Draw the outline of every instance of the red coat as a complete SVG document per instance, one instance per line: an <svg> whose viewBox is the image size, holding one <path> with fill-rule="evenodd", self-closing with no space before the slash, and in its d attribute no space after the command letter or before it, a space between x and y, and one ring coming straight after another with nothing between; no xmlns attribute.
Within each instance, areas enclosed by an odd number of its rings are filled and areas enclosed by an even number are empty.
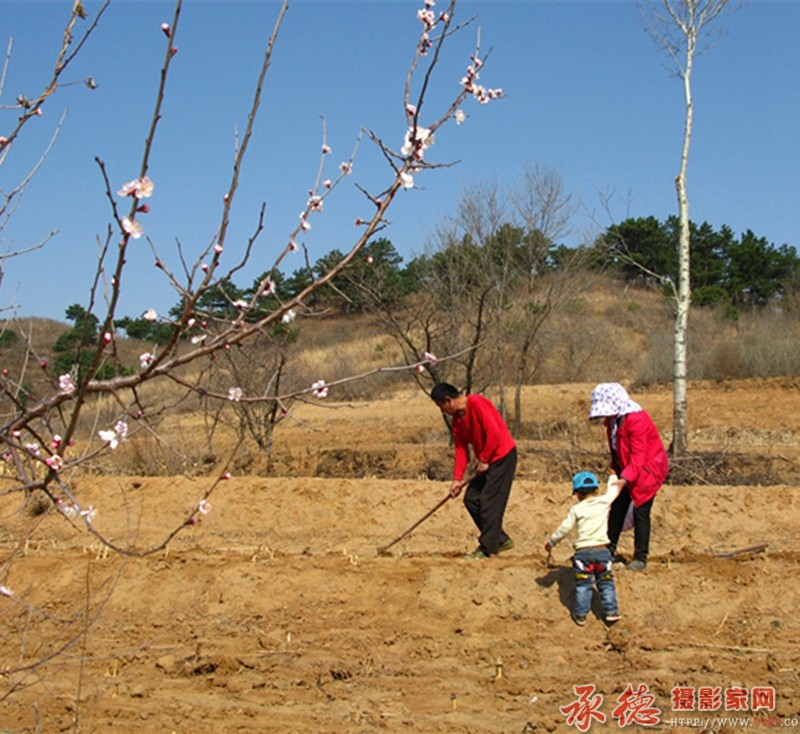
<svg viewBox="0 0 800 734"><path fill-rule="evenodd" d="M468 394L467 399L467 407L464 417L453 417L452 428L455 444L455 456L453 480L463 479L469 460L469 446L471 446L477 461L491 464L505 457L515 448L515 443L502 417L491 401L479 394Z"/></svg>
<svg viewBox="0 0 800 734"><path fill-rule="evenodd" d="M668 458L657 429L647 412L638 411L624 416L617 429L617 451L618 465L614 467L620 477L625 479L634 506L638 507L652 499L665 480L669 470ZM615 418L610 418L605 421L610 449L611 447L611 428Z"/></svg>

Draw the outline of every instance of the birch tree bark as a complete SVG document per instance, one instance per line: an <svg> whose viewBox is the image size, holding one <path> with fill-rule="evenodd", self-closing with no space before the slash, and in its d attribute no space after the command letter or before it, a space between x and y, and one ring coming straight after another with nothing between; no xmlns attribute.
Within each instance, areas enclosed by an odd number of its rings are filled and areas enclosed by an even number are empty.
<svg viewBox="0 0 800 734"><path fill-rule="evenodd" d="M673 371L673 436L671 451L675 456L683 454L688 450L688 417L687 368L689 351L688 336L688 323L691 300L690 265L691 255L689 203L687 175L693 126L694 109L691 83L694 59L703 49L697 45L702 41L707 49L715 40L709 33L708 25L718 17L728 4L728 0L660 0L643 5L643 17L646 30L671 60L673 71L683 83L685 108L684 132L679 171L675 181L679 212L679 263L674 326Z"/></svg>

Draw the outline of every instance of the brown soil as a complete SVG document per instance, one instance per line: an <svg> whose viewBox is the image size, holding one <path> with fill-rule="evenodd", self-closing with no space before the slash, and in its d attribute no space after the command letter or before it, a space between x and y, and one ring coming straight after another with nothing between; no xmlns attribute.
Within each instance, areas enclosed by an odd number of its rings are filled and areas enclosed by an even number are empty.
<svg viewBox="0 0 800 734"><path fill-rule="evenodd" d="M653 695L662 728L678 733L704 729L677 723L679 717L800 717L800 585L797 581L800 465L800 380L692 384L690 391L691 456L677 462L654 504L652 555L646 573L621 570L616 575L623 620L608 630L595 613L581 629L570 620L572 587L568 542L557 547L550 564L541 546L571 505L568 478L575 469L605 469L602 430L585 422L591 384L536 387L525 392L526 421L520 443L520 465L505 524L517 543L512 551L483 562L462 558L475 544L475 531L459 500L448 502L386 554L378 553L445 496L451 451L439 412L418 392L355 407L305 407L279 433L269 476L253 458L213 491L210 512L177 535L165 550L141 557L110 554L95 538L51 512L38 515L18 506L19 494L2 499L0 582L14 597L0 596L0 670L17 671L0 676L0 731L165 732L575 732L560 709L576 700L575 686L591 684L603 698L604 725L595 720L590 731L620 731L612 713L627 685ZM146 548L162 541L210 488L210 479L107 476L80 478L73 490L97 511L95 528L119 545ZM674 688L720 687L723 693L737 687L775 689L774 712L675 712L670 698ZM672 396L667 387L634 392L669 439ZM737 731L733 720L705 726L708 731ZM633 540L626 534L621 549L628 553ZM639 731L639 718L624 728Z"/></svg>

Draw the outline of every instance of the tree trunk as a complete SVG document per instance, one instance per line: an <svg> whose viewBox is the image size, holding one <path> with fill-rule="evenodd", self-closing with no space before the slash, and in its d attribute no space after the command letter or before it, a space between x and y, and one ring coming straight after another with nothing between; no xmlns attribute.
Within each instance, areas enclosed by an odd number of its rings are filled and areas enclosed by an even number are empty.
<svg viewBox="0 0 800 734"><path fill-rule="evenodd" d="M693 106L691 90L691 80L692 62L695 51L696 35L691 31L687 33L686 64L683 75L686 109L684 137L681 158L680 172L676 178L676 188L678 200L680 229L679 238L679 268L674 331L673 370L673 437L671 449L674 456L684 455L688 448L688 434L687 415L688 411L687 388L687 355L688 319L691 300L690 267L690 232L689 203L686 182L693 118Z"/></svg>

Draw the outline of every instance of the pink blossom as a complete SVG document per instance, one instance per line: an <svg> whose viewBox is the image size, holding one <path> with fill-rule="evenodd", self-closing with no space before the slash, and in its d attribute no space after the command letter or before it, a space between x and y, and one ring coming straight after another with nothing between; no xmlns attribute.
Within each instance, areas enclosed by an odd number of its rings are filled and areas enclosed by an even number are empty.
<svg viewBox="0 0 800 734"><path fill-rule="evenodd" d="M417 126L416 128L410 127L406 133L401 151L404 156L408 156L413 154L416 158L421 159L425 150L433 144L435 140L435 136L428 128Z"/></svg>
<svg viewBox="0 0 800 734"><path fill-rule="evenodd" d="M126 183L117 191L118 195L123 196L131 196L135 195L137 187L138 180L133 180Z"/></svg>
<svg viewBox="0 0 800 734"><path fill-rule="evenodd" d="M214 248L215 253L219 255L223 252L223 247L221 244L217 243Z"/></svg>
<svg viewBox="0 0 800 734"><path fill-rule="evenodd" d="M210 503L206 499L202 499L199 503L197 508L199 512L203 514L207 514L211 511L212 507Z"/></svg>
<svg viewBox="0 0 800 734"><path fill-rule="evenodd" d="M365 263L369 265L373 264L375 258L371 255L366 255L364 259Z"/></svg>
<svg viewBox="0 0 800 734"><path fill-rule="evenodd" d="M4 585L0 585L0 595L3 595L8 597L12 597L15 593L10 589Z"/></svg>
<svg viewBox="0 0 800 734"><path fill-rule="evenodd" d="M191 328L195 326L197 322L195 318L194 317L190 317L187 322L187 328Z"/></svg>
<svg viewBox="0 0 800 734"><path fill-rule="evenodd" d="M87 523L91 523L96 515L96 510L90 505L87 509L80 512L80 516L84 518Z"/></svg>
<svg viewBox="0 0 800 734"><path fill-rule="evenodd" d="M178 52L178 48L174 46L170 49L170 53L173 57Z"/></svg>
<svg viewBox="0 0 800 734"><path fill-rule="evenodd" d="M161 29L164 34L168 37L169 37L170 33L170 25L165 22L161 24Z"/></svg>
<svg viewBox="0 0 800 734"><path fill-rule="evenodd" d="M241 400L243 393L242 389L239 387L231 387L228 392L228 400L234 402L238 402Z"/></svg>
<svg viewBox="0 0 800 734"><path fill-rule="evenodd" d="M431 9L429 8L418 10L417 15L418 19L422 22L426 29L429 30L433 28L435 24L435 15Z"/></svg>
<svg viewBox="0 0 800 734"><path fill-rule="evenodd" d="M296 313L295 309L288 309L283 315L281 319L282 323L290 323L295 320L297 314Z"/></svg>
<svg viewBox="0 0 800 734"><path fill-rule="evenodd" d="M8 143L8 139L4 136L0 136L0 149L1 149Z"/></svg>
<svg viewBox="0 0 800 734"><path fill-rule="evenodd" d="M70 393L74 391L76 387L70 374L64 374L59 377L59 391L66 393Z"/></svg>
<svg viewBox="0 0 800 734"><path fill-rule="evenodd" d="M227 480L231 479L231 475L232 476L230 472L225 472L220 478L223 480Z"/></svg>
<svg viewBox="0 0 800 734"><path fill-rule="evenodd" d="M139 179L138 191L137 195L141 198L147 198L151 197L154 189L154 185L152 181L149 177L145 176Z"/></svg>
<svg viewBox="0 0 800 734"><path fill-rule="evenodd" d="M113 339L113 335L109 332L104 332L102 339L103 339L104 344L109 344L111 343Z"/></svg>
<svg viewBox="0 0 800 734"><path fill-rule="evenodd" d="M427 56L428 51L432 45L428 34L429 33L425 32L421 34L420 42L418 45L420 52L423 56Z"/></svg>
<svg viewBox="0 0 800 734"><path fill-rule="evenodd" d="M97 432L99 436L105 443L107 443L112 450L117 448L119 443L117 435L113 430L101 430Z"/></svg>
<svg viewBox="0 0 800 734"><path fill-rule="evenodd" d="M433 364L436 364L438 361L437 357L433 354L429 352L426 351L424 354L424 360Z"/></svg>
<svg viewBox="0 0 800 734"><path fill-rule="evenodd" d="M290 240L288 247L291 252L295 252L298 250L298 246L296 242L294 240Z"/></svg>
<svg viewBox="0 0 800 734"><path fill-rule="evenodd" d="M402 185L404 189L409 189L414 187L414 181L413 177L410 173L406 172L401 172L400 176L400 180Z"/></svg>
<svg viewBox="0 0 800 734"><path fill-rule="evenodd" d="M322 153L325 154L330 154L332 151L331 147L327 144L323 144L322 149Z"/></svg>
<svg viewBox="0 0 800 734"><path fill-rule="evenodd" d="M143 318L147 321L154 322L158 319L158 315L155 309L151 308L144 311Z"/></svg>
<svg viewBox="0 0 800 734"><path fill-rule="evenodd" d="M342 174L346 176L351 175L352 171L352 163L348 161L343 161L345 162L340 163L339 168Z"/></svg>
<svg viewBox="0 0 800 734"><path fill-rule="evenodd" d="M417 366L416 364L415 371L418 373L420 373L424 372L425 369L423 365L422 364L418 364Z"/></svg>
<svg viewBox="0 0 800 734"><path fill-rule="evenodd" d="M62 510L63 514L70 519L74 519L78 514L78 509L74 504L68 503L63 505Z"/></svg>
<svg viewBox="0 0 800 734"><path fill-rule="evenodd" d="M118 421L112 430L102 430L98 431L98 434L101 439L109 445L109 448L113 450L117 448L120 443L124 443L127 437L128 427L124 421Z"/></svg>
<svg viewBox="0 0 800 734"><path fill-rule="evenodd" d="M140 355L140 367L143 371L152 364L155 359L155 354L147 352Z"/></svg>
<svg viewBox="0 0 800 734"><path fill-rule="evenodd" d="M134 196L137 198L148 198L152 195L154 187L152 180L145 176L141 178L133 180L123 185L121 189L117 193L121 196Z"/></svg>
<svg viewBox="0 0 800 734"><path fill-rule="evenodd" d="M324 184L323 185L326 189L330 189L332 187L332 183L330 179L325 179L322 183Z"/></svg>
<svg viewBox="0 0 800 734"><path fill-rule="evenodd" d="M321 197L317 195L312 195L309 199L307 204L308 208L314 211L321 212L323 209L323 201Z"/></svg>
<svg viewBox="0 0 800 734"><path fill-rule="evenodd" d="M64 463L63 459L57 454L53 454L45 459L45 462L52 470L56 472L60 471L63 467Z"/></svg>
<svg viewBox="0 0 800 734"><path fill-rule="evenodd" d="M466 114L459 108L455 113L455 120L457 125L462 124L466 119Z"/></svg>
<svg viewBox="0 0 800 734"><path fill-rule="evenodd" d="M319 380L315 382L311 386L313 393L314 397L321 399L327 397L328 393L328 387L324 380Z"/></svg>
<svg viewBox="0 0 800 734"><path fill-rule="evenodd" d="M122 226L124 231L134 239L139 239L143 233L143 228L140 223L126 216L122 220ZM160 268L160 263L157 264Z"/></svg>

